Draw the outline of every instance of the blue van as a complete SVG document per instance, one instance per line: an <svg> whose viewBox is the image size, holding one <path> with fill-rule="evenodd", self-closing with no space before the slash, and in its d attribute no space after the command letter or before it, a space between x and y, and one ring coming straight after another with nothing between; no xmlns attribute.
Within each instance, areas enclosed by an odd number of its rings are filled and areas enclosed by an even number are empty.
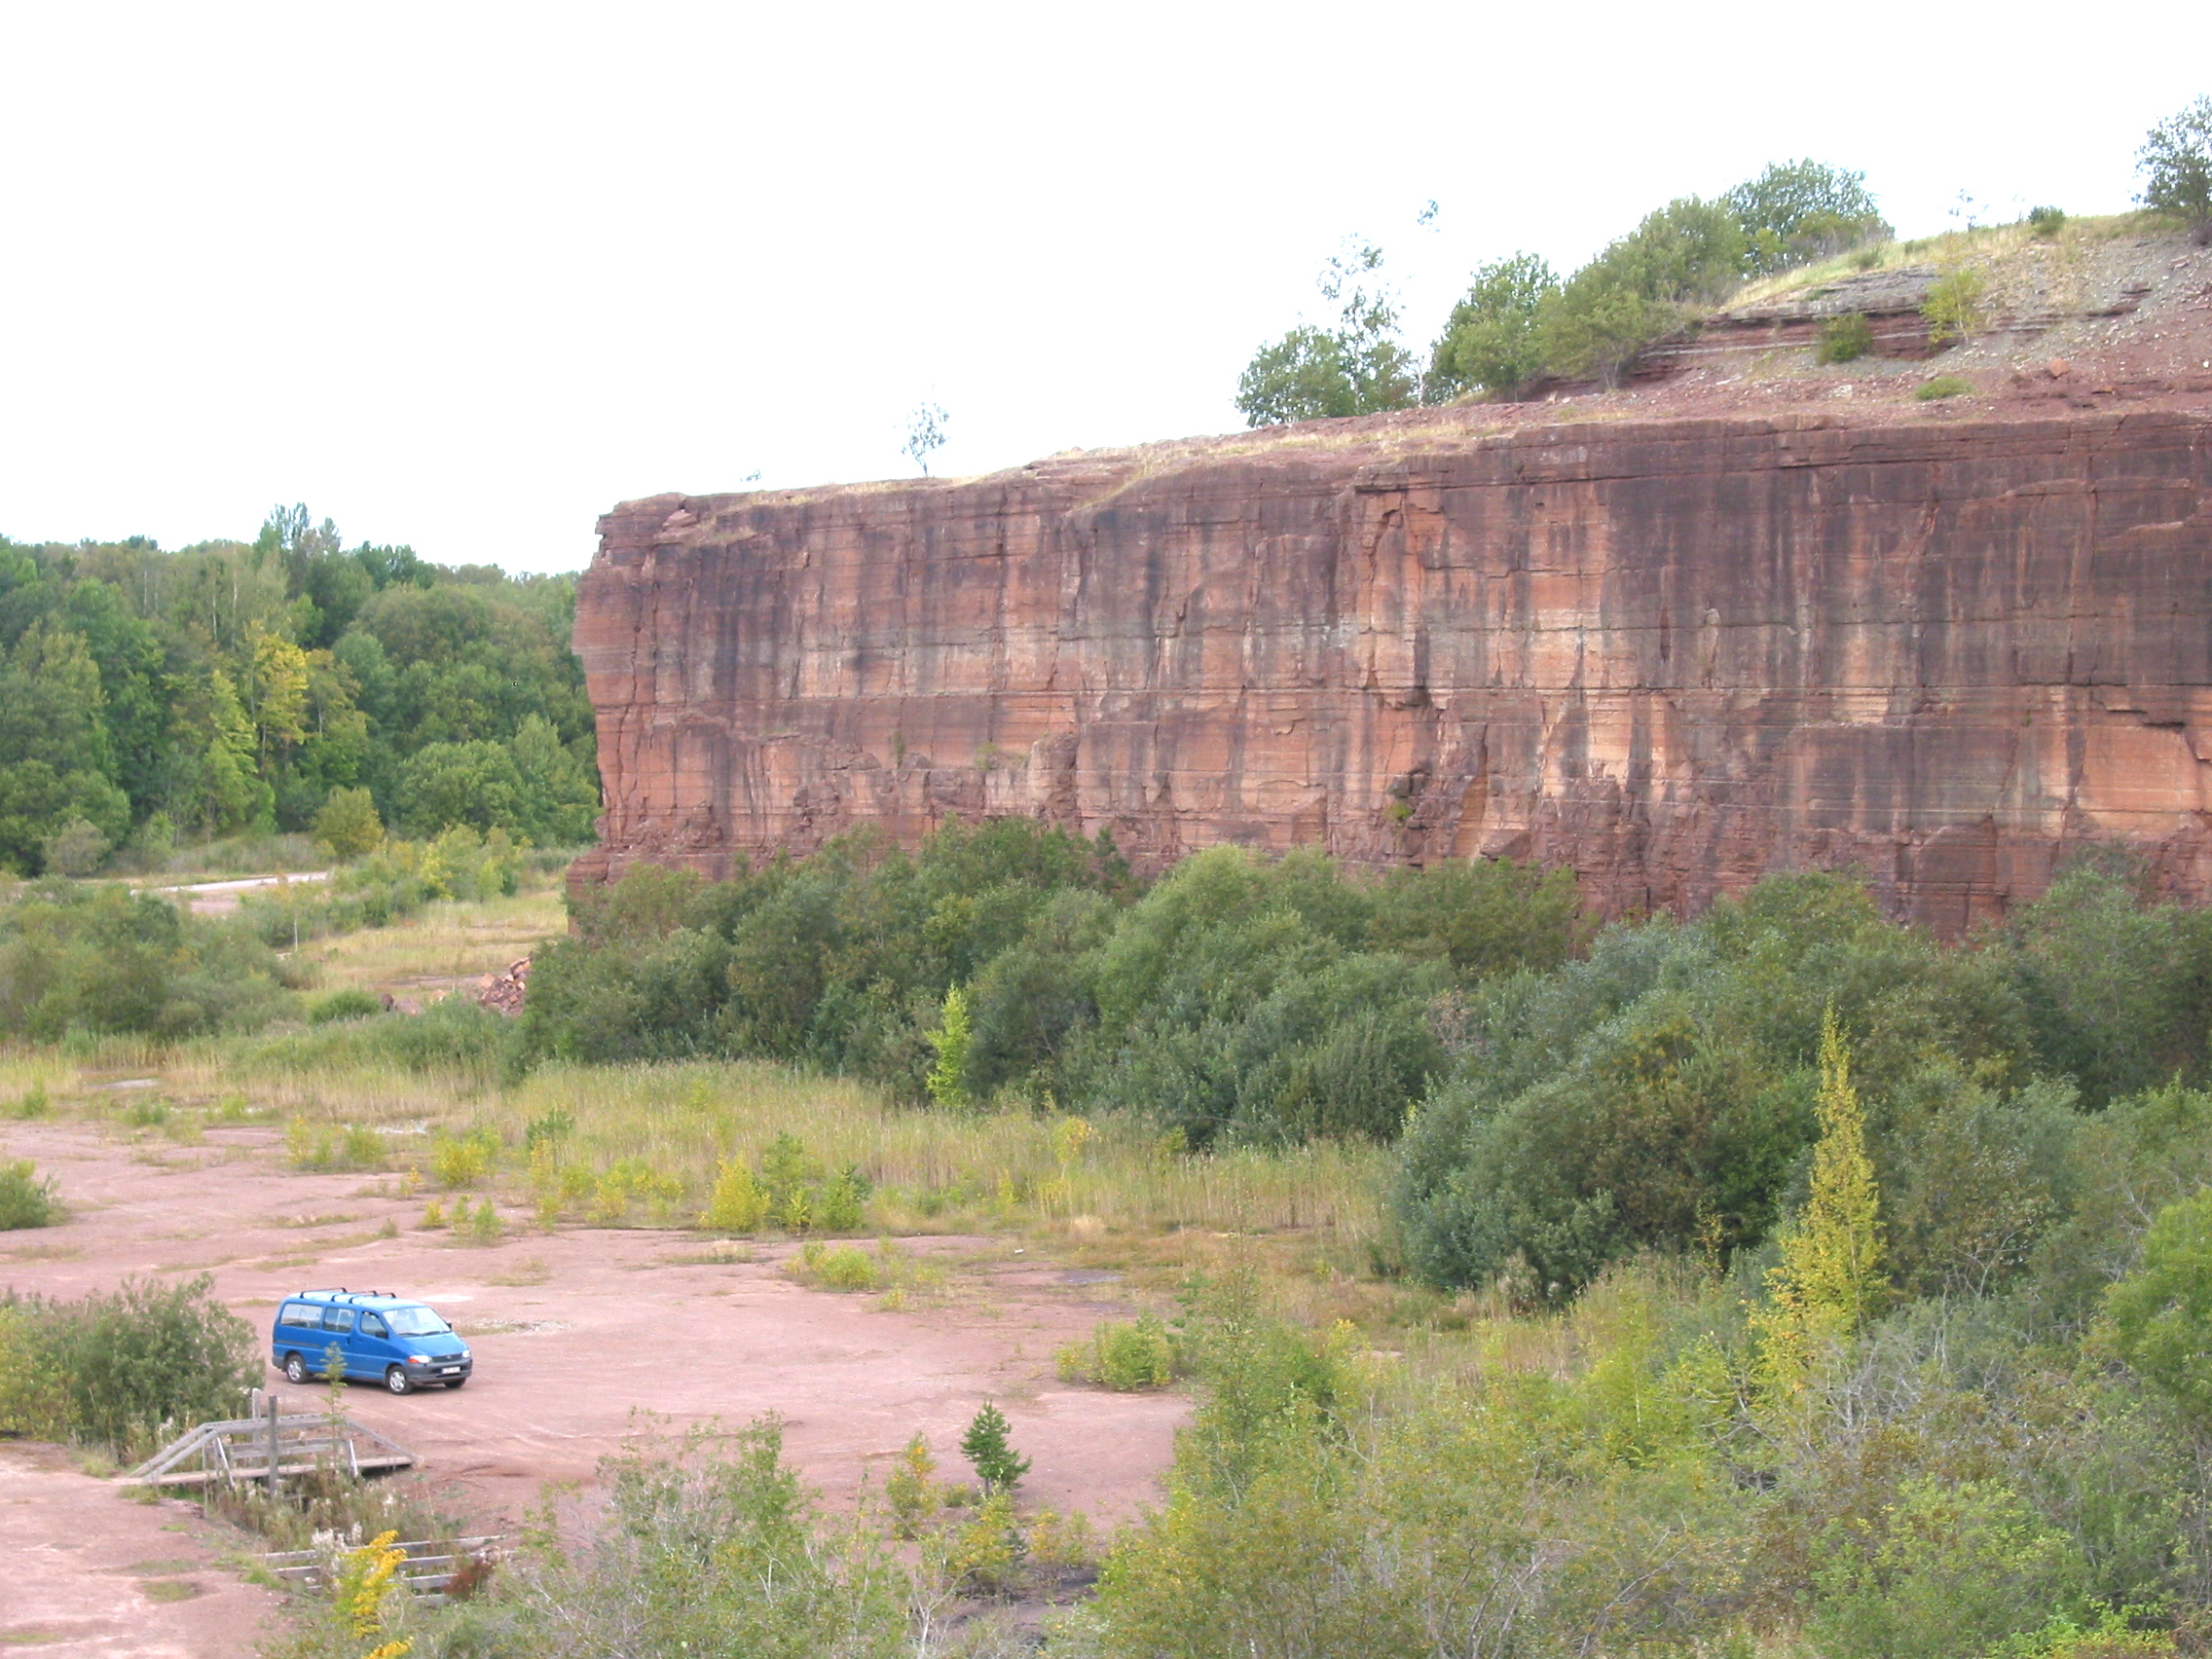
<svg viewBox="0 0 2212 1659"><path fill-rule="evenodd" d="M297 1292L279 1305L273 1333L273 1363L295 1384L326 1376L327 1350L334 1345L341 1350L348 1379L379 1381L394 1395L410 1394L416 1387L435 1382L456 1390L465 1384L472 1372L472 1353L441 1317L425 1305L381 1292L354 1292L342 1288Z"/></svg>

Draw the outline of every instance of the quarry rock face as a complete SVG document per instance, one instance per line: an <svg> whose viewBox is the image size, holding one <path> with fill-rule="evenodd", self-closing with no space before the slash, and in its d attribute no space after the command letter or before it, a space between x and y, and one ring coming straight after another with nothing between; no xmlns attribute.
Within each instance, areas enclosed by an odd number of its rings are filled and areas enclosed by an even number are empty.
<svg viewBox="0 0 2212 1659"><path fill-rule="evenodd" d="M575 635L597 714L607 806L602 844L574 879L607 879L640 859L715 873L868 824L908 844L947 818L1021 813L1089 835L1104 828L1144 867L1224 841L1272 851L1309 844L1364 866L1508 857L1572 867L1600 912L1688 911L1777 869L1858 866L1895 912L1954 935L2041 891L2068 847L2122 839L2145 853L2168 892L2212 899L2212 420L2157 413L1853 425L1827 416L1593 423L1486 433L1445 421L1313 424L1274 434L1055 460L982 479L626 502L602 521L603 548L581 586Z"/></svg>

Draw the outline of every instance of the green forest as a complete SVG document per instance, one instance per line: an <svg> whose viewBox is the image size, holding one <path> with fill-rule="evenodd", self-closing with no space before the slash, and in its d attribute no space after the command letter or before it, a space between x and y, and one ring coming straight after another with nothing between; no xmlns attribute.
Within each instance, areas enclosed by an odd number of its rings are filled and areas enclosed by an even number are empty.
<svg viewBox="0 0 2212 1659"><path fill-rule="evenodd" d="M383 827L425 838L460 824L551 846L588 841L598 801L592 715L569 640L575 595L572 576L509 576L493 566L433 566L405 546L343 545L336 528L300 507L274 510L250 541L217 540L166 552L148 540L26 544L0 538L0 866L21 874L90 874L114 865L160 870L178 847L228 836L313 830L323 814L342 853L366 850Z"/></svg>

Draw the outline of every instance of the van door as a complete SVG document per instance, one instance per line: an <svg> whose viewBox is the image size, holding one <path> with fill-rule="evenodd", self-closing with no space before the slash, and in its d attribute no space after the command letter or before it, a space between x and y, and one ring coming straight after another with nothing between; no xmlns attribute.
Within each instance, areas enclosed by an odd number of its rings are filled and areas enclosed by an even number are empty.
<svg viewBox="0 0 2212 1659"><path fill-rule="evenodd" d="M325 1375L327 1347L337 1346L343 1354L344 1368L348 1376L358 1375L358 1361L354 1332L355 1312L351 1308L325 1307L323 1310L323 1349L309 1357L309 1370L318 1376Z"/></svg>
<svg viewBox="0 0 2212 1659"><path fill-rule="evenodd" d="M386 1318L378 1312L365 1310L360 1314L355 1340L361 1375L380 1380L386 1368L392 1362L403 1358L397 1346L392 1342Z"/></svg>

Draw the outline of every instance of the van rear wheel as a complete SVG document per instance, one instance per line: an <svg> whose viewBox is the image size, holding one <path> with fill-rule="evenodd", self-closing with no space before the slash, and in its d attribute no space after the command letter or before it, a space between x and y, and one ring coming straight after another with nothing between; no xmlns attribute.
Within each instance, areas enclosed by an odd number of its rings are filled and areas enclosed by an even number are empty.
<svg viewBox="0 0 2212 1659"><path fill-rule="evenodd" d="M308 1379L308 1373L302 1356L295 1352L286 1355L282 1368L286 1380L295 1384L304 1383Z"/></svg>
<svg viewBox="0 0 2212 1659"><path fill-rule="evenodd" d="M386 1386L390 1393L397 1396L404 1396L413 1392L413 1382L402 1366L393 1365L387 1368L385 1375Z"/></svg>

